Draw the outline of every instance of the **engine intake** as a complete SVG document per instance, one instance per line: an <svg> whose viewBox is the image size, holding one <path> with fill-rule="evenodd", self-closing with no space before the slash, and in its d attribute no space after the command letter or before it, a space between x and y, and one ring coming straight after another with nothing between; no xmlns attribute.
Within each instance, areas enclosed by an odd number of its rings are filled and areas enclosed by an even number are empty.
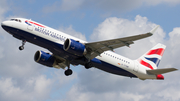
<svg viewBox="0 0 180 101"><path fill-rule="evenodd" d="M63 49L68 52L76 55L81 56L85 55L87 53L86 50L85 45L79 42L72 39L66 39L64 43Z"/></svg>
<svg viewBox="0 0 180 101"><path fill-rule="evenodd" d="M53 67L53 65L55 62L55 57L48 53L41 51L37 51L34 56L34 59L36 62L49 67Z"/></svg>

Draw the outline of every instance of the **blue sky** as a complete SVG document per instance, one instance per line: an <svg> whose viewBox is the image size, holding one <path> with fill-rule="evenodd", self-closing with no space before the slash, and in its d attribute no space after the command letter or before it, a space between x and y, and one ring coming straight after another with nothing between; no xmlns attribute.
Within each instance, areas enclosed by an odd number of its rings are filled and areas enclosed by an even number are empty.
<svg viewBox="0 0 180 101"><path fill-rule="evenodd" d="M152 47L158 43L164 43L167 47L164 56L160 64L160 68L169 67L174 67L179 68L179 54L180 48L178 47L180 44L179 37L180 39L180 12L180 0L138 0L134 1L130 0L110 0L112 1L104 0L53 0L49 1L39 0L0 0L0 21L3 21L13 17L21 17L30 19L77 37L89 41L96 41L139 34L148 32L156 25L160 25L160 27L152 37L135 42L136 43L130 47L132 48L123 47L114 51L117 53L132 59L136 59ZM150 80L142 81L138 79L132 79L125 77L113 75L94 68L87 70L82 66L76 66L78 67L71 66L74 72L72 76L68 77L64 76L64 70L58 69L48 68L34 62L33 57L37 50L46 50L34 45L27 43L24 50L20 52L17 48L21 45L21 41L14 38L1 28L0 29L0 62L1 66L0 71L0 100L9 101L13 100L56 101L69 101L73 100L78 101L90 101L94 100L103 101L113 101L122 100L126 101L163 100L167 101L171 100L176 101L180 100L179 71L165 74L165 81L160 81Z"/></svg>
<svg viewBox="0 0 180 101"><path fill-rule="evenodd" d="M46 25L52 26L54 28L58 28L59 26L63 26L67 27L71 24L75 30L87 35L87 36L91 34L94 28L100 23L109 17L119 17L131 20L135 20L134 19L136 15L140 15L144 17L147 17L151 22L155 22L158 24L162 24L161 26L168 32L172 31L172 28L177 27L179 23L174 23L180 21L179 19L180 15L178 11L180 5L176 4L166 3L160 3L156 5L149 5L145 3L141 5L136 4L140 6L134 7L125 7L125 9L121 8L112 7L106 9L102 7L98 7L98 6L94 1L95 4L84 4L88 6L87 7L81 6L74 9L64 10L60 7L65 0L63 1L51 0L53 1L42 1L30 0L26 1L20 0L13 2L13 0L9 0L8 5L11 6L6 14L6 16L13 16L13 15L25 17L31 19L36 20ZM57 23L53 22L54 20L60 23ZM97 2L101 4L101 1ZM57 7L53 7L55 6L59 6L59 8ZM84 1L82 0L76 0L79 1ZM46 9L51 9L47 11L46 10ZM118 6L122 6L121 4Z"/></svg>

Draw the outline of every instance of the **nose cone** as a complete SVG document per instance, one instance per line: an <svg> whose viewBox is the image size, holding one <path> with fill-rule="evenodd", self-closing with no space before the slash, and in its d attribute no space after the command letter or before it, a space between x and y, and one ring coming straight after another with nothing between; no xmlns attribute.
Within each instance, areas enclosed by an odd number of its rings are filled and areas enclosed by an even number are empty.
<svg viewBox="0 0 180 101"><path fill-rule="evenodd" d="M1 27L5 30L6 30L4 22L2 22L1 25Z"/></svg>
<svg viewBox="0 0 180 101"><path fill-rule="evenodd" d="M1 24L2 28L3 28L5 24L4 23L3 21Z"/></svg>
<svg viewBox="0 0 180 101"><path fill-rule="evenodd" d="M1 24L1 26L5 26L7 21L3 21Z"/></svg>
<svg viewBox="0 0 180 101"><path fill-rule="evenodd" d="M3 21L1 24L1 26L9 26L9 21Z"/></svg>
<svg viewBox="0 0 180 101"><path fill-rule="evenodd" d="M2 28L7 31L9 26L10 27L11 27L11 23L8 21L3 21L1 24Z"/></svg>

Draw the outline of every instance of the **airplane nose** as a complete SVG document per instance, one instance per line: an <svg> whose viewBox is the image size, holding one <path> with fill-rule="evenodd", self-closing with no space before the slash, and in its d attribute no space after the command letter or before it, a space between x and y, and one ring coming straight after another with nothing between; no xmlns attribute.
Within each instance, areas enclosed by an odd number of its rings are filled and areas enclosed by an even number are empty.
<svg viewBox="0 0 180 101"><path fill-rule="evenodd" d="M5 30L7 30L7 27L10 27L11 25L9 21L4 21L1 23L1 27Z"/></svg>
<svg viewBox="0 0 180 101"><path fill-rule="evenodd" d="M1 24L2 26L7 24L5 23L8 21L3 21Z"/></svg>
<svg viewBox="0 0 180 101"><path fill-rule="evenodd" d="M7 27L6 21L3 21L1 24L1 25L3 29L6 25Z"/></svg>
<svg viewBox="0 0 180 101"><path fill-rule="evenodd" d="M1 26L4 26L4 20L1 24Z"/></svg>
<svg viewBox="0 0 180 101"><path fill-rule="evenodd" d="M3 22L2 21L1 26L4 30L5 29L4 26L5 28L5 23Z"/></svg>
<svg viewBox="0 0 180 101"><path fill-rule="evenodd" d="M1 26L10 26L8 27L12 26L12 25L11 21L3 21L1 24Z"/></svg>

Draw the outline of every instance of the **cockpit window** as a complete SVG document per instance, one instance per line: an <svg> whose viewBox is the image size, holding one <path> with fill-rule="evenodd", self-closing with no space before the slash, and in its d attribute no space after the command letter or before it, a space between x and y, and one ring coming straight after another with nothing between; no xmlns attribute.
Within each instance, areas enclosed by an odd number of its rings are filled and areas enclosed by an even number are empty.
<svg viewBox="0 0 180 101"><path fill-rule="evenodd" d="M21 22L21 20L17 19L10 19L10 21L14 21Z"/></svg>
<svg viewBox="0 0 180 101"><path fill-rule="evenodd" d="M9 20L14 21L16 19L11 19Z"/></svg>

